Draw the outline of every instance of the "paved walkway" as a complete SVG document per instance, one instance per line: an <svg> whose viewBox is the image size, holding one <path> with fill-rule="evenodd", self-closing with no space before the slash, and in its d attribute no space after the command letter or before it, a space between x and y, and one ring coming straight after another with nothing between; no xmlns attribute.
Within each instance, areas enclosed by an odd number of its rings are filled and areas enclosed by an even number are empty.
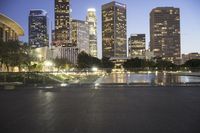
<svg viewBox="0 0 200 133"><path fill-rule="evenodd" d="M113 87L96 88L80 87L82 86L73 88L69 87L65 88L40 89L20 88L18 90L10 91L0 90L0 133L200 133L200 129L199 125L200 121L200 89L197 87L121 87L117 86Z"/></svg>

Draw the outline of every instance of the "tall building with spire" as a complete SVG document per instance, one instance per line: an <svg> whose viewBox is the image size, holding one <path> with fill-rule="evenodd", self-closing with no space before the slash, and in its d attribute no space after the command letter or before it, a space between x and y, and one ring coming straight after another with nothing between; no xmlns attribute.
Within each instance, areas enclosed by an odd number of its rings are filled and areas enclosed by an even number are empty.
<svg viewBox="0 0 200 133"><path fill-rule="evenodd" d="M31 47L37 47L35 48L49 46L49 42L48 29L48 21L47 12L43 10L39 9L33 9L35 10L31 10L29 14L29 45L33 46Z"/></svg>
<svg viewBox="0 0 200 133"><path fill-rule="evenodd" d="M71 24L70 19L70 0L55 0L55 45L58 46L63 46L65 47L69 45L71 41L70 42L70 38L71 40L70 35Z"/></svg>
<svg viewBox="0 0 200 133"><path fill-rule="evenodd" d="M127 29L126 10L126 5L118 2L112 1L112 2L102 5L102 56L109 57L118 58L122 57L127 57Z"/></svg>
<svg viewBox="0 0 200 133"><path fill-rule="evenodd" d="M154 52L155 56L163 58L163 59L171 61L178 64L179 59L180 61L181 54L180 35L180 12L179 8L169 7L159 7L154 9L153 9L150 14L150 50Z"/></svg>
<svg viewBox="0 0 200 133"><path fill-rule="evenodd" d="M97 57L97 23L96 10L93 8L89 8L87 12L87 15L86 20L88 24L89 28L89 54L93 56L93 57Z"/></svg>

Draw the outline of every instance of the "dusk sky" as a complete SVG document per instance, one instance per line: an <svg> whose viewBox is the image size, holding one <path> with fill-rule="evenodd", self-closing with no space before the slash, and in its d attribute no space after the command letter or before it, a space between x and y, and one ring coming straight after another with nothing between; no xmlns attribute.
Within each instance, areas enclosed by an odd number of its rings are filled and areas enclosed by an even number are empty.
<svg viewBox="0 0 200 133"><path fill-rule="evenodd" d="M117 0L119 2L127 4L127 38L133 33L145 33L147 37L146 42L147 48L149 44L149 14L152 9L156 7L171 6L180 8L181 16L181 49L182 53L196 52L200 52L200 14L199 16L200 10L200 0ZM28 16L30 9L43 9L47 11L50 19L54 26L54 0L0 0L0 12L8 16L17 22L22 26L25 31L25 36L19 39L26 42L28 41ZM113 0L71 0L72 18L78 19L85 20L87 9L91 7L96 8L98 17L98 46L99 50L101 51L101 5L109 2ZM101 52L99 54L101 57Z"/></svg>

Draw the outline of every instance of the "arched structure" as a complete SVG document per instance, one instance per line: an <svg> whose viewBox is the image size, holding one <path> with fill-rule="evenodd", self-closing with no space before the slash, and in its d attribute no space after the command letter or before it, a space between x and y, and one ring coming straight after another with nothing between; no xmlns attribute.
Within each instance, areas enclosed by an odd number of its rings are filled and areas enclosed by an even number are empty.
<svg viewBox="0 0 200 133"><path fill-rule="evenodd" d="M0 13L0 40L6 41L11 40L18 40L19 35L20 36L23 36L24 35L24 31L20 25L13 20L3 14Z"/></svg>

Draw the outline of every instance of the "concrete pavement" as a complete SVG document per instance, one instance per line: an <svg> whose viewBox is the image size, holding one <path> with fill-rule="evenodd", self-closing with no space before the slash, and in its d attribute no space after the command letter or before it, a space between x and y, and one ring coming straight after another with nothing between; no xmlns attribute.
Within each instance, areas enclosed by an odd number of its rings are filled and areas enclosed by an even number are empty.
<svg viewBox="0 0 200 133"><path fill-rule="evenodd" d="M77 87L53 88L48 89L42 88L39 89L35 88L21 88L11 91L0 90L0 133L200 133L200 88L196 87L126 87L115 86L99 87L96 88L87 86L82 87Z"/></svg>

